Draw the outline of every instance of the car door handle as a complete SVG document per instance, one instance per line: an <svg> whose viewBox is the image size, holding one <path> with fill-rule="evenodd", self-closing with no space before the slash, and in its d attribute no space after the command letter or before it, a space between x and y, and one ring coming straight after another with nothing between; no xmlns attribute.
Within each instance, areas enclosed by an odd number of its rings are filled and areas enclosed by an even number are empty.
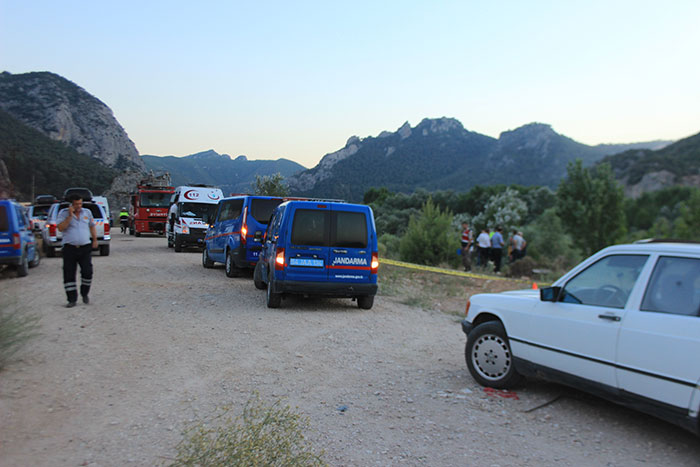
<svg viewBox="0 0 700 467"><path fill-rule="evenodd" d="M621 318L620 317L616 315L606 314L601 314L597 316L600 318L605 319L613 321L620 321Z"/></svg>

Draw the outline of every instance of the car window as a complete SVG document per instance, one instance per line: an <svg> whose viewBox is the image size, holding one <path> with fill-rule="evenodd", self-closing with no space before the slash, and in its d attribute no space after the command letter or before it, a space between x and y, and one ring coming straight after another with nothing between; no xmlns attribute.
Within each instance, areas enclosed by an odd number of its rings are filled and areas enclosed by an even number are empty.
<svg viewBox="0 0 700 467"><path fill-rule="evenodd" d="M219 221L226 221L236 219L240 217L242 209L243 203L243 199L237 199L235 200L227 201L223 203L219 217Z"/></svg>
<svg viewBox="0 0 700 467"><path fill-rule="evenodd" d="M335 211L332 214L332 233L331 246L351 248L367 248L367 229L366 216L364 212L357 212Z"/></svg>
<svg viewBox="0 0 700 467"><path fill-rule="evenodd" d="M561 301L571 303L618 308L623 308L648 257L647 255L612 255L601 259L568 281L562 292Z"/></svg>
<svg viewBox="0 0 700 467"><path fill-rule="evenodd" d="M94 204L90 204L86 205L83 205L91 212L94 219L102 219L104 216L103 212L98 205Z"/></svg>
<svg viewBox="0 0 700 467"><path fill-rule="evenodd" d="M320 246L328 246L327 223L328 215L328 211L321 210L297 209L295 213L292 228L291 243L297 245Z"/></svg>
<svg viewBox="0 0 700 467"><path fill-rule="evenodd" d="M9 231L9 225L7 213L6 206L2 205L0 205L0 232L5 232Z"/></svg>
<svg viewBox="0 0 700 467"><path fill-rule="evenodd" d="M15 213L18 227L21 229L25 227L24 215L23 214L22 209L15 209Z"/></svg>
<svg viewBox="0 0 700 467"><path fill-rule="evenodd" d="M37 205L32 207L32 211L31 215L33 218L37 218L41 220L46 220L47 216L50 206L46 205Z"/></svg>
<svg viewBox="0 0 700 467"><path fill-rule="evenodd" d="M268 223L272 214L277 206L282 203L283 199L267 199L253 198L251 201L250 215L258 222L264 224Z"/></svg>
<svg viewBox="0 0 700 467"><path fill-rule="evenodd" d="M700 316L700 259L676 257L660 257L655 266L641 305L641 311L647 311L676 314L690 316Z"/></svg>

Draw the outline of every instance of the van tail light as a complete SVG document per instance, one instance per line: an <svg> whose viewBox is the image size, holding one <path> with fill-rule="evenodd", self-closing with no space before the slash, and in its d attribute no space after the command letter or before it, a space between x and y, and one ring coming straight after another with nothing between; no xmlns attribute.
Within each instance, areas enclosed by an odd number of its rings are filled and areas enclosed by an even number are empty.
<svg viewBox="0 0 700 467"><path fill-rule="evenodd" d="M468 313L470 308L470 300L467 300L465 312L465 316L469 314Z"/></svg>
<svg viewBox="0 0 700 467"><path fill-rule="evenodd" d="M240 234L241 232L241 243L244 244L246 243L246 238L248 230L247 229L247 223L246 225L247 217L247 207L245 207L243 213L241 227Z"/></svg>
<svg viewBox="0 0 700 467"><path fill-rule="evenodd" d="M49 223L48 228L49 236L54 237L57 235L57 228L56 224L52 224L54 223L50 224Z"/></svg>
<svg viewBox="0 0 700 467"><path fill-rule="evenodd" d="M379 265L378 255L377 251L372 253L371 265L370 270L371 270L371 274L377 274Z"/></svg>
<svg viewBox="0 0 700 467"><path fill-rule="evenodd" d="M104 236L107 237L110 235L110 225L108 221L105 221L104 224Z"/></svg>
<svg viewBox="0 0 700 467"><path fill-rule="evenodd" d="M15 234L12 234L13 241L12 245L14 249L20 249L21 247L21 239L19 234L17 233L13 233Z"/></svg>
<svg viewBox="0 0 700 467"><path fill-rule="evenodd" d="M275 270L283 270L285 266L285 249L283 248L279 248L276 250L275 261Z"/></svg>

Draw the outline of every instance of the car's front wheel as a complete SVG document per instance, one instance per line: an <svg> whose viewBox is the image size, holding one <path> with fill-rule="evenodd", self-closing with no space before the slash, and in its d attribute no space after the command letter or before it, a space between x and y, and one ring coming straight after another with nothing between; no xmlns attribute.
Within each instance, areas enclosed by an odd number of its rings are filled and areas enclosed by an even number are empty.
<svg viewBox="0 0 700 467"><path fill-rule="evenodd" d="M17 266L17 277L24 277L28 275L29 263L27 255L27 254L26 250L22 255L20 262Z"/></svg>
<svg viewBox="0 0 700 467"><path fill-rule="evenodd" d="M483 386L498 388L511 388L518 385L524 379L516 370L513 363L513 357L508 339L505 330L500 322L494 321L488 321L477 326L469 333L465 351L465 356L468 369L476 381Z"/></svg>
<svg viewBox="0 0 700 467"><path fill-rule="evenodd" d="M202 264L204 268L211 268L214 266L214 262L209 258L207 247L205 246L202 253Z"/></svg>
<svg viewBox="0 0 700 467"><path fill-rule="evenodd" d="M253 276L254 284L257 289L262 290L266 288L267 284L263 281L262 270L262 262L259 260L255 267Z"/></svg>

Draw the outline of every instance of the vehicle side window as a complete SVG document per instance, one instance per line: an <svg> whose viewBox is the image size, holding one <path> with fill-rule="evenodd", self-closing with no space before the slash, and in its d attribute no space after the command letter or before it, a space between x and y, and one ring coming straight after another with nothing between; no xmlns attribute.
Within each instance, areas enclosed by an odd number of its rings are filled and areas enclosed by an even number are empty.
<svg viewBox="0 0 700 467"><path fill-rule="evenodd" d="M675 257L660 257L655 266L641 305L641 311L668 313L690 316L700 316L700 259Z"/></svg>
<svg viewBox="0 0 700 467"><path fill-rule="evenodd" d="M356 248L367 248L367 224L365 212L356 212L334 211L332 214L332 233L331 246L337 247Z"/></svg>
<svg viewBox="0 0 700 467"><path fill-rule="evenodd" d="M4 206L0 206L0 231L3 232L7 232L9 229L9 225L6 207Z"/></svg>
<svg viewBox="0 0 700 467"><path fill-rule="evenodd" d="M24 217L22 211L21 213L21 209L15 209L15 211L17 222L19 229L21 229L25 227Z"/></svg>
<svg viewBox="0 0 700 467"><path fill-rule="evenodd" d="M225 202L221 208L221 212L219 216L219 221L226 221L236 219L241 215L243 203L243 199L238 199Z"/></svg>
<svg viewBox="0 0 700 467"><path fill-rule="evenodd" d="M579 304L617 308L623 308L648 257L647 255L612 255L601 259L571 279L565 286L560 297L560 301Z"/></svg>
<svg viewBox="0 0 700 467"><path fill-rule="evenodd" d="M327 221L329 212L322 210L297 209L295 213L292 228L291 243L295 245L320 246L327 246L328 232L327 227L328 223Z"/></svg>

